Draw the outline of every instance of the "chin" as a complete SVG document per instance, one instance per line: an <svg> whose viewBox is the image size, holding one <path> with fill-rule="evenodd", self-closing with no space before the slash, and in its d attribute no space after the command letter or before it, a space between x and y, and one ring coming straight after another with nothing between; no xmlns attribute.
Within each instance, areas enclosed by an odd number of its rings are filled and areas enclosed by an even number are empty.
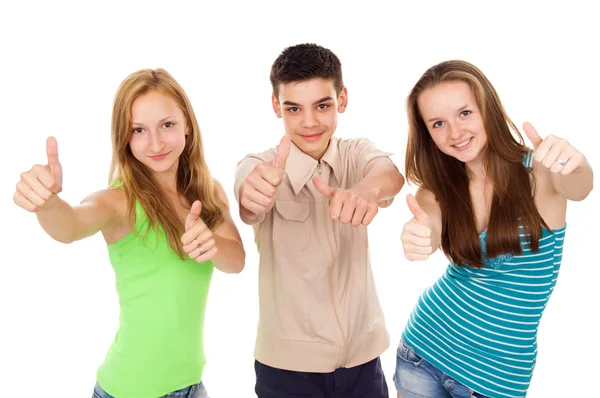
<svg viewBox="0 0 600 398"><path fill-rule="evenodd" d="M174 168L174 166L173 164L165 165L150 165L146 164L146 167L151 171L155 173L164 173Z"/></svg>

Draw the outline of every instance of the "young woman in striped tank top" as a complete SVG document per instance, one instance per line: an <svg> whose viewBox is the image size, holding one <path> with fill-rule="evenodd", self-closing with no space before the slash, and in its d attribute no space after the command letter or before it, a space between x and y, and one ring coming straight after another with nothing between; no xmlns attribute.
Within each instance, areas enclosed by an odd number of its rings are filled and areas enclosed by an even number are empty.
<svg viewBox="0 0 600 398"><path fill-rule="evenodd" d="M535 365L537 349L536 339L540 318L555 285L562 257L567 200L584 200L592 188L592 170L585 157L564 139L552 136L541 138L531 124L525 123L523 130L533 145L533 151L526 147L522 136L507 115L493 86L478 68L464 61L448 61L434 66L425 72L412 90L407 100L409 131L406 164L406 177L420 186L415 196L407 196L408 205L414 216L404 227L402 238L406 259L424 261L440 246L451 262L443 276L422 294L406 325L397 353L397 364L394 378L399 398L427 397L525 397Z"/></svg>

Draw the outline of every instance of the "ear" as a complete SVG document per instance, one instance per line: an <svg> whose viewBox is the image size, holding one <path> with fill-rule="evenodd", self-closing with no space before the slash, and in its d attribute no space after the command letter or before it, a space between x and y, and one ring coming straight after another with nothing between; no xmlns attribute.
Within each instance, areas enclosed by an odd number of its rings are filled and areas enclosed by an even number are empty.
<svg viewBox="0 0 600 398"><path fill-rule="evenodd" d="M348 101L348 97L347 88L344 86L338 97L338 111L339 113L343 113L346 109Z"/></svg>
<svg viewBox="0 0 600 398"><path fill-rule="evenodd" d="M282 114L281 105L279 101L275 96L273 93L272 98L272 105L275 113L278 118L282 118Z"/></svg>
<svg viewBox="0 0 600 398"><path fill-rule="evenodd" d="M186 126L185 130L185 134L186 136L190 135L190 130L189 126Z"/></svg>

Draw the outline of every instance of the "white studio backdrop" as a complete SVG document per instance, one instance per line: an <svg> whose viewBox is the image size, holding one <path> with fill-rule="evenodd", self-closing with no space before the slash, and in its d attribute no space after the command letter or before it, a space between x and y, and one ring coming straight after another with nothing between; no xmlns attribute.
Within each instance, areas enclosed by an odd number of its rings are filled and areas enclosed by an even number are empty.
<svg viewBox="0 0 600 398"><path fill-rule="evenodd" d="M137 69L164 67L183 85L191 100L203 134L208 162L214 176L225 185L247 253L246 268L239 276L215 273L208 303L205 338L208 361L203 379L212 398L254 397L253 347L258 316L257 255L251 228L239 222L233 191L235 165L245 154L277 145L284 128L271 109L269 67L284 47L309 41L331 48L341 59L350 103L335 132L339 137L369 137L381 148L394 153L393 158L403 173L407 131L405 98L414 83L427 68L446 59L464 59L477 65L494 84L511 118L519 126L529 120L542 135L562 135L583 152L599 174L598 124L596 118L600 106L597 55L600 33L592 5L576 1L555 3L529 2L362 2L356 5L349 2L141 2L96 3L38 2L0 4L0 107L2 142L0 198L1 221L0 298L0 396L91 397L97 367L103 360L118 326L118 302L114 286L114 276L101 234L66 246L45 235L34 216L12 204L12 196L20 174L36 163L45 163L45 138L50 135L57 137L64 178L62 198L72 204L106 186L110 159L110 122L113 97L120 82ZM538 361L528 397L592 396L596 389L598 320L600 255L597 251L599 188L582 203L570 203L564 257L558 285L540 324ZM416 188L406 184L391 208L381 210L369 230L373 267L392 342L382 361L392 397L396 347L402 330L418 296L444 272L447 261L440 252L424 263L406 261L399 242L402 226L411 217L404 198Z"/></svg>

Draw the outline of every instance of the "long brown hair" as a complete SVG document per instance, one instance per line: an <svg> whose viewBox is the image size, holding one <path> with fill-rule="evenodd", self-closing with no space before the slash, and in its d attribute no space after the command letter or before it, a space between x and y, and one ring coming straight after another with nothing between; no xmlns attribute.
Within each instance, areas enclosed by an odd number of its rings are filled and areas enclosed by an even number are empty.
<svg viewBox="0 0 600 398"><path fill-rule="evenodd" d="M141 204L149 220L148 231L150 227L156 231L162 226L172 248L184 259L184 254L180 238L184 228L174 208L159 186L151 171L134 157L129 146L132 133L131 107L135 99L153 90L173 99L183 112L189 133L186 137L185 147L179 159L176 180L177 192L191 204L196 200L200 200L202 204L201 218L211 230L223 220L223 213L226 206L205 161L200 130L191 104L184 90L168 72L162 69L143 69L129 75L120 85L114 99L112 119L112 147L113 151L109 181L111 185L119 180L126 193L128 205L128 216L130 220L135 213L136 199Z"/></svg>
<svg viewBox="0 0 600 398"><path fill-rule="evenodd" d="M440 63L427 70L412 89L407 100L409 131L405 165L407 178L432 192L440 205L442 216L442 248L447 257L458 266L467 265L477 268L483 267L482 252L469 187L469 177L465 164L439 150L430 135L418 107L418 98L423 91L444 82L462 81L469 85L481 111L487 136L487 144L483 151L483 162L487 175L493 186L493 193L487 237L487 256L493 258L503 253L522 254L519 233L519 221L528 237L533 251L539 251L538 241L543 227L547 227L535 206L533 195L534 187L529 169L523 165L523 160L529 149L525 146L523 138L513 122L509 119L493 86L478 68L465 61L454 60Z"/></svg>

